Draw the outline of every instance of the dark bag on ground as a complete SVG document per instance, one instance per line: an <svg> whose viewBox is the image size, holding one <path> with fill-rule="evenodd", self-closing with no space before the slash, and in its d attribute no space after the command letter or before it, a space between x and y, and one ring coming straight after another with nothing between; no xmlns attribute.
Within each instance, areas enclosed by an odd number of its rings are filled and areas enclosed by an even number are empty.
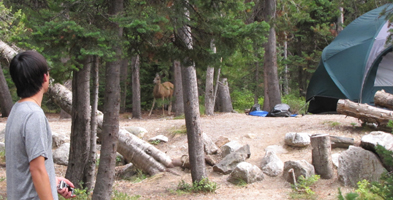
<svg viewBox="0 0 393 200"><path fill-rule="evenodd" d="M286 104L279 104L275 105L273 109L267 114L267 117L290 117L292 115L290 111L290 106Z"/></svg>
<svg viewBox="0 0 393 200"><path fill-rule="evenodd" d="M261 109L260 110L260 105L259 104L255 104L250 108L250 112L255 111L260 111Z"/></svg>

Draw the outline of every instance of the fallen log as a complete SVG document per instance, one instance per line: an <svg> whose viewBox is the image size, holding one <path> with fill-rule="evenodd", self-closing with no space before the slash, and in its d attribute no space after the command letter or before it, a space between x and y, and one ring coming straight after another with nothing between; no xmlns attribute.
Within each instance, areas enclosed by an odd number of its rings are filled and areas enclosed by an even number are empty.
<svg viewBox="0 0 393 200"><path fill-rule="evenodd" d="M354 145L354 138L343 137L337 136L330 136L331 147L334 148L349 148L350 145Z"/></svg>
<svg viewBox="0 0 393 200"><path fill-rule="evenodd" d="M374 102L376 106L391 109L389 110L393 110L393 94L387 93L383 90L379 91L377 91L374 97Z"/></svg>
<svg viewBox="0 0 393 200"><path fill-rule="evenodd" d="M368 122L369 123L373 123L377 124L378 128L386 129L384 128L386 128L389 121L389 120L393 120L393 111L388 110L371 106L367 104L356 103L351 101L347 99L340 99L337 104L337 112L340 114L344 114L350 116L355 117L362 121L364 123Z"/></svg>
<svg viewBox="0 0 393 200"><path fill-rule="evenodd" d="M118 152L123 155L124 158L134 164L138 168L152 175L165 171L169 168L173 166L171 158L164 153L145 141L130 133L124 129L119 130ZM72 107L72 94L67 88L57 82L56 84L50 86L47 94L50 98L66 112L71 113ZM103 121L103 114L100 110L97 113L97 120L98 128L101 129ZM98 132L98 138L100 135Z"/></svg>

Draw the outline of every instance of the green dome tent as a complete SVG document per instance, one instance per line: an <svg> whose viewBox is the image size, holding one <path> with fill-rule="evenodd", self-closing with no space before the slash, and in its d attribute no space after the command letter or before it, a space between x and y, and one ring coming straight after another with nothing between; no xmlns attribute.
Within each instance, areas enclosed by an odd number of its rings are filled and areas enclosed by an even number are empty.
<svg viewBox="0 0 393 200"><path fill-rule="evenodd" d="M392 46L385 43L390 34L389 29L390 29L389 22L380 13L385 9L393 9L393 4L387 4L364 14L352 22L323 50L320 64L310 80L307 91L306 100L310 102L308 112L317 113L336 111L336 108L338 99L348 99L352 101L373 105L373 99L376 91L383 89L387 92L393 93L393 57Z"/></svg>

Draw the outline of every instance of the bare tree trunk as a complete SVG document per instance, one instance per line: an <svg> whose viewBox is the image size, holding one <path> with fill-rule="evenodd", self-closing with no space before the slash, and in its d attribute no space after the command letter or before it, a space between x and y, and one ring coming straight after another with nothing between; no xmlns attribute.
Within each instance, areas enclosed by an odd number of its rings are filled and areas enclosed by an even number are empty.
<svg viewBox="0 0 393 200"><path fill-rule="evenodd" d="M0 51L3 56L8 62L8 64L11 60L18 52L11 47L0 39Z"/></svg>
<svg viewBox="0 0 393 200"><path fill-rule="evenodd" d="M120 86L121 90L120 99L120 113L122 113L126 112L126 104L127 88L128 67L128 61L127 59L123 59L121 60L120 79Z"/></svg>
<svg viewBox="0 0 393 200"><path fill-rule="evenodd" d="M279 86L278 74L277 69L277 63L276 40L276 35L274 26L274 22L276 9L276 0L265 0L265 21L271 24L271 26L269 34L268 41L265 45L264 77L266 85L265 86L265 92L269 98L267 100L265 98L264 102L269 101L269 111L277 104L281 104L281 96ZM265 108L265 102L263 107Z"/></svg>
<svg viewBox="0 0 393 200"><path fill-rule="evenodd" d="M289 65L285 64L284 71L284 86L283 90L285 95L288 95L289 93L289 85L288 74L289 76L288 66ZM288 55L288 49L287 38L287 34L288 33L284 32L284 59L286 62Z"/></svg>
<svg viewBox="0 0 393 200"><path fill-rule="evenodd" d="M214 67L210 67L210 65L207 69L206 75L206 79L205 96L205 114L208 115L214 115Z"/></svg>
<svg viewBox="0 0 393 200"><path fill-rule="evenodd" d="M104 101L104 108L103 112L104 114L103 127L101 137L102 142L100 160L95 187L93 193L93 199L101 200L107 200L111 198L112 188L115 176L115 169L117 146L119 134L119 121L120 99L120 63L122 51L121 46L113 46L116 53L116 61L107 62L106 69L106 73ZM115 15L123 11L123 0L114 0L109 3L108 15ZM123 29L116 24L112 23L110 27L114 33L116 33L118 37L122 37Z"/></svg>
<svg viewBox="0 0 393 200"><path fill-rule="evenodd" d="M254 99L254 104L258 104L259 92L258 84L259 82L259 62L257 62L259 61L255 62L255 69L256 67L255 76L255 84Z"/></svg>
<svg viewBox="0 0 393 200"><path fill-rule="evenodd" d="M337 20L337 34L338 34L343 30L344 20L344 9L343 7L339 7L339 10L340 14Z"/></svg>
<svg viewBox="0 0 393 200"><path fill-rule="evenodd" d="M183 92L182 80L181 65L180 61L175 60L173 63L174 67L174 106L175 116L180 116L184 114Z"/></svg>
<svg viewBox="0 0 393 200"><path fill-rule="evenodd" d="M223 112L232 112L233 110L230 94L229 89L228 83L226 78L223 78L221 82L219 82L218 97L219 102L217 102L220 106L219 105L220 110L218 111Z"/></svg>
<svg viewBox="0 0 393 200"><path fill-rule="evenodd" d="M0 103L1 107L2 117L8 117L8 116L11 111L13 104L12 98L4 75L3 70L0 62Z"/></svg>
<svg viewBox="0 0 393 200"><path fill-rule="evenodd" d="M322 179L329 179L333 177L333 166L331 158L331 145L330 138L328 134L315 134L310 137L311 141L312 151L312 163L315 169L316 174L320 175Z"/></svg>
<svg viewBox="0 0 393 200"><path fill-rule="evenodd" d="M140 77L139 79L140 70L139 72L140 66L140 59L139 55L137 55L132 57L132 118L137 119L142 119L141 106L140 87Z"/></svg>
<svg viewBox="0 0 393 200"><path fill-rule="evenodd" d="M73 77L72 83L73 93L73 102L79 102L72 105L72 114L71 139L70 146L69 161L66 173L66 178L74 183L80 183L84 178L84 174L86 165L89 157L90 147L90 137L91 129L90 121L91 117L90 102L90 70L91 66L90 62L90 58L86 58L86 59L82 61L83 65L79 70L73 70ZM76 187L81 187L77 184L76 184Z"/></svg>
<svg viewBox="0 0 393 200"><path fill-rule="evenodd" d="M92 191L94 184L94 178L96 166L96 160L97 155L96 150L96 146L97 140L96 142L97 132L97 113L98 105L99 83L99 58L98 56L94 56L94 60L93 65L94 66L92 76L93 83L92 88L92 95L93 99L91 109L91 121L90 144L90 151L87 163L85 170L85 179L83 180L88 191Z"/></svg>
<svg viewBox="0 0 393 200"><path fill-rule="evenodd" d="M196 70L194 66L190 66L188 67L183 67L182 69L183 83L184 89L183 91L184 95L185 117L187 130L187 134L190 164L191 164L191 170L192 182L198 182L206 177L204 152L203 145L202 136L202 132L200 126L200 118L198 97L197 86L196 74Z"/></svg>

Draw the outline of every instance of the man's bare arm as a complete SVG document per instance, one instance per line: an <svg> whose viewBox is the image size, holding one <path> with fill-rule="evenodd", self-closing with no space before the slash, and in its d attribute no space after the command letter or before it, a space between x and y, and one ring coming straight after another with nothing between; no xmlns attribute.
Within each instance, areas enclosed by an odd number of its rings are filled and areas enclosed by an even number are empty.
<svg viewBox="0 0 393 200"><path fill-rule="evenodd" d="M53 199L49 178L45 166L45 158L41 156L39 156L30 162L30 172L32 176L33 183L38 195L41 200L53 200Z"/></svg>

